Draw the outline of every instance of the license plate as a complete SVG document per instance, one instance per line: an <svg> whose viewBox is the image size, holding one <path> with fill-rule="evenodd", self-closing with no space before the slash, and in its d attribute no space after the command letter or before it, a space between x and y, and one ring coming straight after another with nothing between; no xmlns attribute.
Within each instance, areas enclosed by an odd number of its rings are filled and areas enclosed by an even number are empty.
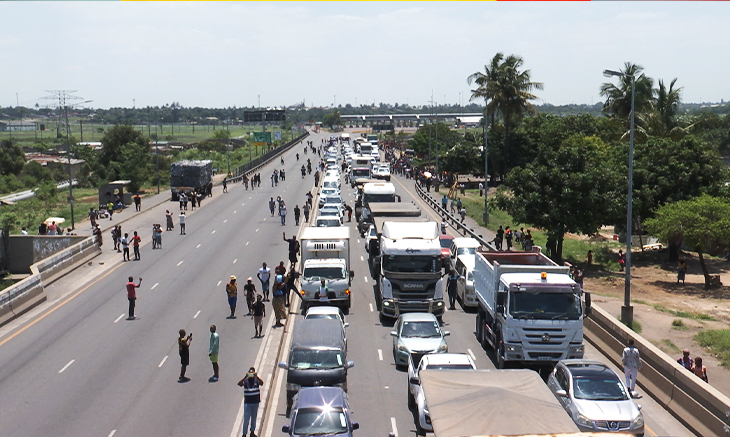
<svg viewBox="0 0 730 437"><path fill-rule="evenodd" d="M538 360L542 360L546 361L550 360L550 357L540 356L542 357L538 357Z"/></svg>

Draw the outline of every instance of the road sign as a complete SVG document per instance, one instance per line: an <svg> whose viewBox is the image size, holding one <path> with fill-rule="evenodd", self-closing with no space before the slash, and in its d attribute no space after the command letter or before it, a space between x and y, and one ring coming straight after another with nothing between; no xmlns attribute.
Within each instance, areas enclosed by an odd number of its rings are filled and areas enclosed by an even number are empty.
<svg viewBox="0 0 730 437"><path fill-rule="evenodd" d="M274 139L277 141L281 141L282 139L282 131L275 131L274 134Z"/></svg>
<svg viewBox="0 0 730 437"><path fill-rule="evenodd" d="M266 131L268 132L254 132L254 140L253 144L256 146L261 146L266 145L271 143L271 132Z"/></svg>

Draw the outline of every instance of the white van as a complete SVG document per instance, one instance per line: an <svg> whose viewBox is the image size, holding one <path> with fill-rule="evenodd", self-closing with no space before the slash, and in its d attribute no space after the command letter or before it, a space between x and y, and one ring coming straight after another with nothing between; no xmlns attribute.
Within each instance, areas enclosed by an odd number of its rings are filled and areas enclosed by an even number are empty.
<svg viewBox="0 0 730 437"><path fill-rule="evenodd" d="M464 255L468 255L473 258L475 256L476 252L481 246L478 240L471 238L454 238L451 243L450 250L450 256L451 266L454 267L456 263L458 256Z"/></svg>
<svg viewBox="0 0 730 437"><path fill-rule="evenodd" d="M463 307L469 307L476 308L478 305L474 285L474 281L475 255L461 255L457 257L454 268L459 275L461 276L457 284L457 296Z"/></svg>

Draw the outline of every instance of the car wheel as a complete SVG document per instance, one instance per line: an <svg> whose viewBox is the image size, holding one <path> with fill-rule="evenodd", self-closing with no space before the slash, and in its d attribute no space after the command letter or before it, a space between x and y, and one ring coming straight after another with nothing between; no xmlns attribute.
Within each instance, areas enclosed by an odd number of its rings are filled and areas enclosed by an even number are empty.
<svg viewBox="0 0 730 437"><path fill-rule="evenodd" d="M413 394L411 393L409 385L407 385L408 405L409 409L413 409L416 405L415 398Z"/></svg>
<svg viewBox="0 0 730 437"><path fill-rule="evenodd" d="M484 342L483 339L484 335L483 328L484 330L481 314L478 313L475 319L476 319L475 324L476 324L475 329L477 339L479 343L483 346Z"/></svg>

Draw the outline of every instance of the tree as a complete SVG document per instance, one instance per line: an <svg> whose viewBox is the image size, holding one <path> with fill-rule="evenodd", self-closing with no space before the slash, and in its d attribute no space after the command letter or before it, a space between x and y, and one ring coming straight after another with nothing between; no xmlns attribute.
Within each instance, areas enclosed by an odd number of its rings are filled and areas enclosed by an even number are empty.
<svg viewBox="0 0 730 437"><path fill-rule="evenodd" d="M477 88L471 91L470 101L481 99L485 99L487 103L487 112L485 115L485 119L489 118L493 127L494 123L494 115L496 111L496 102L494 99L495 91L500 67L504 59L504 53L498 52L491 60L489 65L484 66L484 73L478 71L467 77L467 81L470 86L473 82L477 84ZM489 102L490 98L493 101Z"/></svg>
<svg viewBox="0 0 730 437"><path fill-rule="evenodd" d="M517 223L529 223L546 230L558 241L556 258L561 259L564 233L593 234L612 217L615 216L618 194L617 174L611 167L607 167L608 146L596 137L586 137L575 135L562 142L558 148L546 144L538 147L536 158L529 165L512 169L506 179L507 189L499 190L495 198L496 206L507 211Z"/></svg>
<svg viewBox="0 0 730 437"><path fill-rule="evenodd" d="M439 150L439 156L452 148L458 143L462 141L463 137L457 132L451 129L445 124L440 122L430 126L426 125L419 128L407 146L412 149L418 154L422 156L429 156L429 131L431 136L430 142L431 146L430 150L431 152L432 160L435 160L436 150ZM436 143L436 136L438 136L438 146ZM438 130L438 135L435 134Z"/></svg>
<svg viewBox="0 0 730 437"><path fill-rule="evenodd" d="M340 110L336 109L331 113L324 115L323 120L323 124L331 128L334 126L338 126L342 124L341 115Z"/></svg>
<svg viewBox="0 0 730 437"><path fill-rule="evenodd" d="M152 168L153 163L152 154L147 144L131 143L123 148L121 166L121 176L131 181L129 188L130 192L138 192L143 184L153 175Z"/></svg>
<svg viewBox="0 0 730 437"><path fill-rule="evenodd" d="M109 129L101 140L103 147L100 159L101 168L105 170L106 180L125 179L131 180L130 191L138 191L151 173L149 167L153 161L148 140L139 132L128 125L116 125Z"/></svg>
<svg viewBox="0 0 730 437"><path fill-rule="evenodd" d="M654 218L646 221L646 227L663 242L679 240L696 251L698 256L705 280L705 289L711 288L711 280L703 254L714 247L726 247L730 241L730 204L728 200L706 195L694 199L676 202L662 206L657 212Z"/></svg>
<svg viewBox="0 0 730 437"><path fill-rule="evenodd" d="M602 111L608 115L624 119L628 122L631 111L632 83L631 75L635 77L634 105L637 113L645 112L652 109L653 89L653 80L643 74L643 67L630 62L626 62L621 72L626 75L620 77L618 86L612 83L605 83L601 85L600 91L600 95L607 98Z"/></svg>
<svg viewBox="0 0 730 437"><path fill-rule="evenodd" d="M3 140L0 143L0 174L5 175L16 175L20 173L25 164L25 155L21 147L11 140Z"/></svg>
<svg viewBox="0 0 730 437"><path fill-rule="evenodd" d="M113 162L122 162L125 148L133 144L148 146L148 140L138 131L129 125L116 125L109 129L101 139L103 146L102 152L100 158L100 162L103 166L107 166Z"/></svg>

